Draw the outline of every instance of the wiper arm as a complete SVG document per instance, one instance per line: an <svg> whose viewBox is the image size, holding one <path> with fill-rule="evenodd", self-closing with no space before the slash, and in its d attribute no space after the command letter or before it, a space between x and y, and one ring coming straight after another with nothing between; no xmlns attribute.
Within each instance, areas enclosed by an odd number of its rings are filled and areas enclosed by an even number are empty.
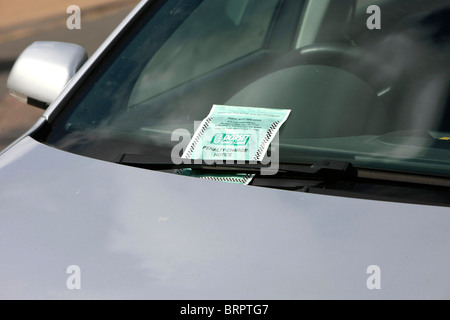
<svg viewBox="0 0 450 320"><path fill-rule="evenodd" d="M276 170L272 173L287 174L295 174L312 176L350 178L356 176L356 170L349 161L325 160L317 162L311 165L303 164L299 164L279 163L277 167L272 164L265 164L261 162L251 161L241 161L233 163L229 163L225 162L221 163L198 159L194 160L178 159L174 159L177 163L170 161L155 161L151 155L139 154L123 154L117 162L120 164L154 170L165 170L188 169L206 171L232 171L235 173L260 173L262 169L267 170Z"/></svg>

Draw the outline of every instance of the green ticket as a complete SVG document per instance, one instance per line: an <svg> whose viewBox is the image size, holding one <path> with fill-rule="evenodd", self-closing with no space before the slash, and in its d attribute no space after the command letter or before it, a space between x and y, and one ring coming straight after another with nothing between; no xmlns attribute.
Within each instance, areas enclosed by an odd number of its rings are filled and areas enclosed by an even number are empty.
<svg viewBox="0 0 450 320"><path fill-rule="evenodd" d="M263 108L219 105L214 105L207 117L203 120L183 153L182 158L191 159L199 159L213 161L261 161L264 157L272 140L289 115L291 110L287 109Z"/></svg>

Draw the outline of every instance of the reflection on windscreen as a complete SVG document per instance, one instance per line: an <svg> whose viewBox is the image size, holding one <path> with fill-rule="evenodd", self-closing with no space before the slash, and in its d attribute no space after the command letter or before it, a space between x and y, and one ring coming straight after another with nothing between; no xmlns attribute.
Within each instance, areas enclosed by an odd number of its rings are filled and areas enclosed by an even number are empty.
<svg viewBox="0 0 450 320"><path fill-rule="evenodd" d="M175 143L170 133L179 128L194 132L194 122L202 120L214 104L292 109L291 115L280 131L281 161L302 162L325 157L349 160L364 166L444 173L449 173L450 145L449 67L450 63L450 1L446 0L309 1L245 0L177 1L169 1L156 13L149 11L146 24L131 34L125 49L113 55L94 79L84 87L77 100L55 122L47 142L70 151L110 160L123 153L168 152ZM366 27L368 5L379 5L381 12L381 29L371 30Z"/></svg>
<svg viewBox="0 0 450 320"><path fill-rule="evenodd" d="M211 0L202 3L178 28L151 59L142 72L131 94L129 104L133 105L148 99L208 72L259 49L263 46L266 34L278 0L268 0L256 2L248 0L235 0L231 1Z"/></svg>

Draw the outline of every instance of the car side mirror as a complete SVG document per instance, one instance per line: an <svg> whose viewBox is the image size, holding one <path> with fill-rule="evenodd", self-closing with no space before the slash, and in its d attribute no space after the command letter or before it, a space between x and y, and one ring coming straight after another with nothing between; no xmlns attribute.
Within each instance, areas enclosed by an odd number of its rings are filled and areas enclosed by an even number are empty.
<svg viewBox="0 0 450 320"><path fill-rule="evenodd" d="M82 47L78 45L70 43L50 41L39 41L31 44L22 52L15 62L7 80L7 87L12 95L24 102L45 109L49 106L62 91L66 85L88 58L86 50Z"/></svg>

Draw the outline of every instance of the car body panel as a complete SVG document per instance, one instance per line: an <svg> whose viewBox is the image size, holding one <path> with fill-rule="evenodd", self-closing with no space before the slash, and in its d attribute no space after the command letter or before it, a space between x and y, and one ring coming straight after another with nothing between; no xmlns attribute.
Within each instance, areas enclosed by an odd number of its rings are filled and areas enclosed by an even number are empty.
<svg viewBox="0 0 450 320"><path fill-rule="evenodd" d="M0 157L0 298L6 299L294 299L446 299L450 297L449 257L448 252L450 216L448 208L338 197L231 184L130 167L85 157L58 150L25 136ZM71 275L66 269L73 264L80 267L81 288L70 290L66 283ZM380 267L380 289L368 289L371 274L367 268L373 265Z"/></svg>

